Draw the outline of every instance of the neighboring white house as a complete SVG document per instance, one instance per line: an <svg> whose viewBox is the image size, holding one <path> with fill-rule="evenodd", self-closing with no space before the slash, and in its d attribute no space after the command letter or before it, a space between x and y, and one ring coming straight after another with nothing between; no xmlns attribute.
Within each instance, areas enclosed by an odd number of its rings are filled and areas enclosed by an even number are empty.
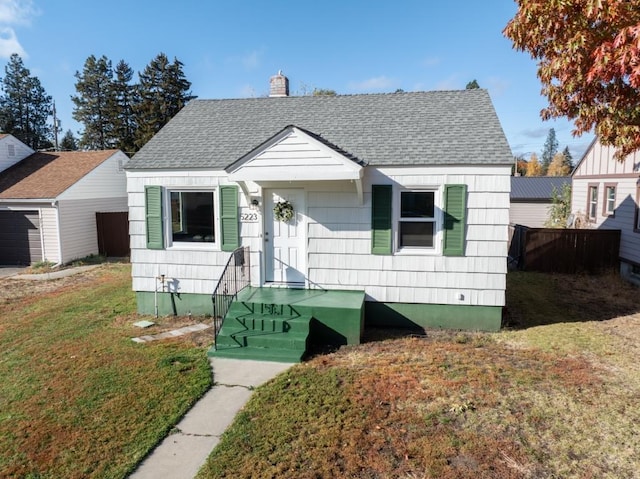
<svg viewBox="0 0 640 479"><path fill-rule="evenodd" d="M565 184L571 184L571 177L511 177L510 208L510 224L517 224L533 228L544 228L549 218L549 210L552 203L553 192L555 191L559 194Z"/></svg>
<svg viewBox="0 0 640 479"><path fill-rule="evenodd" d="M593 228L614 229L621 229L620 251L621 275L640 284L640 222L638 212L638 203L640 196L640 152L637 151L629 155L621 163L613 158L615 147L603 146L597 138L592 143L572 173L572 212L578 220Z"/></svg>
<svg viewBox="0 0 640 479"><path fill-rule="evenodd" d="M287 87L276 92L273 85L288 85L285 76L273 77L270 98L192 101L133 157L127 167L133 287L137 294L139 313L153 313L158 291L174 293L173 304L160 302L160 313L211 313L211 295L232 252L238 245L250 247L252 286L364 291L366 295L366 321L389 325L407 320L415 324L484 329L499 329L506 286L511 152L487 91L473 90L289 98ZM274 218L274 207L287 201L293 206L293 218L287 222Z"/></svg>
<svg viewBox="0 0 640 479"><path fill-rule="evenodd" d="M59 152L33 152L11 135L5 135L0 140L0 164L6 168L0 172L0 264L31 264L41 261L46 261L60 264L98 252L96 221L96 212L127 211L126 178L123 168L129 158L119 150ZM15 156L7 155L4 144L12 145ZM16 161L7 161L8 156Z"/></svg>

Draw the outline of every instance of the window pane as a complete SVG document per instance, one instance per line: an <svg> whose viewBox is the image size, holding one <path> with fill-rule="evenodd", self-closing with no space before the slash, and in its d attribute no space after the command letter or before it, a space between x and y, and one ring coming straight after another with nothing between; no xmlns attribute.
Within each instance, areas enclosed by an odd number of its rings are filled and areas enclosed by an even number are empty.
<svg viewBox="0 0 640 479"><path fill-rule="evenodd" d="M607 192L607 212L609 213L613 213L615 208L615 187L607 187L606 194Z"/></svg>
<svg viewBox="0 0 640 479"><path fill-rule="evenodd" d="M434 222L400 222L400 247L433 247Z"/></svg>
<svg viewBox="0 0 640 479"><path fill-rule="evenodd" d="M171 214L172 236L174 242L215 242L214 230L213 199L214 197L212 192L174 192L171 192Z"/></svg>
<svg viewBox="0 0 640 479"><path fill-rule="evenodd" d="M401 192L401 217L408 218L434 218L434 192Z"/></svg>
<svg viewBox="0 0 640 479"><path fill-rule="evenodd" d="M597 214L597 188L595 187L591 187L590 190L589 218L596 218Z"/></svg>

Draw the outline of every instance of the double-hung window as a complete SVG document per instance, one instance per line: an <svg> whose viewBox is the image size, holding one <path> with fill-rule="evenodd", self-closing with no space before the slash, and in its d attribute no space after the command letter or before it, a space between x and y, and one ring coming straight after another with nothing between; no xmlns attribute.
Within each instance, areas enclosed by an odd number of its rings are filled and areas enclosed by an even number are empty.
<svg viewBox="0 0 640 479"><path fill-rule="evenodd" d="M169 195L170 207L170 223L171 225L170 236L173 243L190 243L195 242L214 243L216 239L215 229L214 200L214 191L178 191L172 190Z"/></svg>
<svg viewBox="0 0 640 479"><path fill-rule="evenodd" d="M590 185L588 189L588 206L587 204L588 212L588 217L590 221L595 221L597 217L598 190L597 185Z"/></svg>
<svg viewBox="0 0 640 479"><path fill-rule="evenodd" d="M603 215L608 216L614 215L615 211L616 191L616 184L605 184L605 195L603 207Z"/></svg>
<svg viewBox="0 0 640 479"><path fill-rule="evenodd" d="M398 235L398 245L400 249L409 247L412 248L434 248L436 231L436 218L435 191L401 191L400 196L400 209Z"/></svg>

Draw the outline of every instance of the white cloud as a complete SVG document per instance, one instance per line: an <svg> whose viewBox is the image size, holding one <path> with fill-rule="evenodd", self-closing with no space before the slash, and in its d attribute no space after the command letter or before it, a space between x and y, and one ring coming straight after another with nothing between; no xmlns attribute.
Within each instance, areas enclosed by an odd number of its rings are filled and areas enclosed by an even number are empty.
<svg viewBox="0 0 640 479"><path fill-rule="evenodd" d="M460 88L460 84L459 75L454 74L445 79L438 82L435 87L435 90L455 90Z"/></svg>
<svg viewBox="0 0 640 479"><path fill-rule="evenodd" d="M15 25L29 25L32 17L38 14L38 10L35 7L32 0L0 0L0 57L5 58L9 58L12 54L16 53L25 58L27 55L24 49L20 43L13 27Z"/></svg>
<svg viewBox="0 0 640 479"><path fill-rule="evenodd" d="M428 57L421 61L421 65L428 68L436 66L441 62L440 58L436 57Z"/></svg>
<svg viewBox="0 0 640 479"><path fill-rule="evenodd" d="M385 76L381 76L372 78L359 82L351 82L348 84L348 88L353 91L360 92L377 92L385 90L391 90L396 82L394 79L389 78Z"/></svg>
<svg viewBox="0 0 640 479"><path fill-rule="evenodd" d="M508 81L498 77L489 77L487 81L488 84L486 88L490 90L492 94L498 96L500 95L509 88L510 84ZM480 84L481 87L484 88L484 85Z"/></svg>
<svg viewBox="0 0 640 479"><path fill-rule="evenodd" d="M252 85L247 84L243 86L242 86L239 91L241 99L242 98L255 98L256 96L256 92Z"/></svg>
<svg viewBox="0 0 640 479"><path fill-rule="evenodd" d="M32 0L0 0L0 24L29 24L32 17L37 14L37 9L35 8Z"/></svg>
<svg viewBox="0 0 640 479"><path fill-rule="evenodd" d="M258 67L260 63L260 58L263 52L255 50L245 55L242 59L242 63L247 70L252 70Z"/></svg>
<svg viewBox="0 0 640 479"><path fill-rule="evenodd" d="M0 30L0 58L9 58L12 54L16 53L22 57L22 58L26 58L26 53L23 48L20 44L15 33L13 29L9 27L2 27Z"/></svg>

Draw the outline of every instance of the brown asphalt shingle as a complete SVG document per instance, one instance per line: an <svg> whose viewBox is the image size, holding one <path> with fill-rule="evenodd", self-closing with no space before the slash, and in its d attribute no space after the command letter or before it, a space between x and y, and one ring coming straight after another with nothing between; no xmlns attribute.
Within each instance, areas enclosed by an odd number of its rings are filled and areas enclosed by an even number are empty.
<svg viewBox="0 0 640 479"><path fill-rule="evenodd" d="M48 199L56 197L117 152L118 150L98 151L46 152L36 152L0 173L0 199Z"/></svg>

